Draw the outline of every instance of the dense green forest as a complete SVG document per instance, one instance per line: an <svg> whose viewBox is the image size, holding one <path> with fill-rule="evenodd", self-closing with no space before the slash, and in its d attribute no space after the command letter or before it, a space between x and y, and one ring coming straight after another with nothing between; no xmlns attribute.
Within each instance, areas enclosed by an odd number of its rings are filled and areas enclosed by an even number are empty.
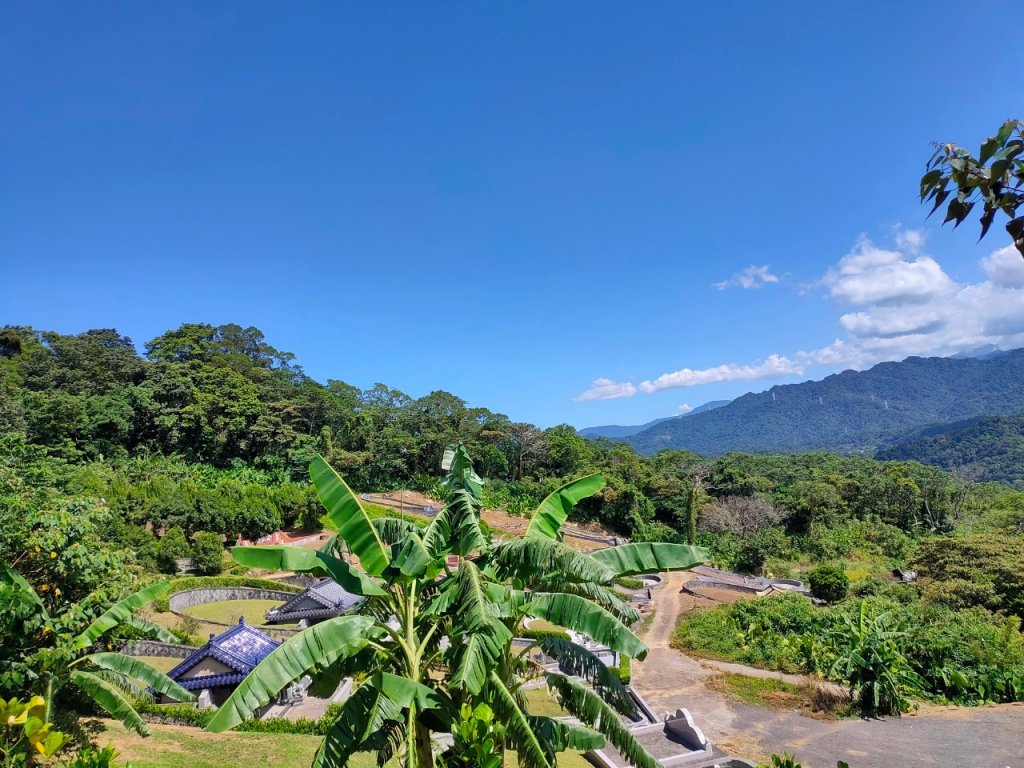
<svg viewBox="0 0 1024 768"><path fill-rule="evenodd" d="M908 358L901 362L883 362L865 371L845 371L821 380L773 387L765 392L745 395L720 408L683 418L670 419L624 439L640 451L648 455L664 449L685 449L704 455L718 455L732 450L763 453L823 450L870 455L916 428L978 416L1016 413L1024 410L1024 350L1015 350L983 358Z"/></svg>
<svg viewBox="0 0 1024 768"><path fill-rule="evenodd" d="M446 443L465 443L487 483L487 503L517 512L530 508L565 479L589 471L603 471L610 483L600 495L581 504L577 513L632 536L679 536L687 533L690 513L733 497L758 497L779 510L773 514L793 532L813 534L813 523L845 518L876 519L906 531L940 529L959 513L960 481L942 471L911 462L879 464L870 459L817 454L782 457L730 455L707 462L690 453L668 450L648 459L622 443L584 440L567 424L543 430L438 391L417 399L381 383L364 391L337 379L321 384L305 375L290 353L276 350L256 328L187 324L149 341L140 356L131 340L110 329L67 335L9 326L0 333L0 433L45 450L60 488L70 495L101 499L130 526L181 527L187 534L207 528L228 535L258 536L282 526L316 526L317 507L305 473L314 452L320 452L362 492L406 486L429 490L439 473L438 461Z"/></svg>
<svg viewBox="0 0 1024 768"><path fill-rule="evenodd" d="M966 420L924 429L913 436L889 448L879 451L876 457L883 460L911 460L947 468L960 468L976 480L1007 482L1019 488L1024 486L1024 412L1007 416L993 416Z"/></svg>

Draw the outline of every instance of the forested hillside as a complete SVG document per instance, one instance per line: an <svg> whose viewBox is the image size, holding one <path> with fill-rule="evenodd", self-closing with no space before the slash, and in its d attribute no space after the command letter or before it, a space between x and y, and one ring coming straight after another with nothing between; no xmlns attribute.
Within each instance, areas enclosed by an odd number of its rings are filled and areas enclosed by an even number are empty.
<svg viewBox="0 0 1024 768"><path fill-rule="evenodd" d="M766 392L741 396L724 407L687 418L670 420L625 439L642 453L651 454L664 449L682 449L705 455L718 455L731 451L766 453L817 450L870 454L914 428L978 416L1009 414L1024 410L1024 350L1015 350L983 359L930 358L910 357L903 361L882 363L862 372L847 371L816 381L773 387Z"/></svg>
<svg viewBox="0 0 1024 768"><path fill-rule="evenodd" d="M486 503L515 513L530 508L567 479L595 470L607 475L608 487L573 512L580 519L593 519L632 537L685 537L690 513L716 499L757 496L769 500L796 531L833 516L873 517L905 529L935 526L935 518L951 515L957 480L940 470L913 463L880 464L870 459L844 459L827 455L759 458L733 455L708 462L686 452L668 451L646 459L625 443L583 439L568 424L542 430L438 391L417 399L380 383L365 391L335 379L322 384L306 376L291 354L273 348L256 328L188 324L150 340L141 356L130 340L110 329L67 335L10 327L0 330L0 433L7 462L45 462L48 484L70 498L104 499L140 551L148 551L146 527L256 537L282 526L316 527L319 508L308 482L307 466L315 451L322 453L360 492L406 487L430 491L440 473L439 461L446 444L461 441L469 448L486 483ZM685 419L709 419L726 408Z"/></svg>
<svg viewBox="0 0 1024 768"><path fill-rule="evenodd" d="M980 481L997 481L1010 483L1017 487L1024 487L1024 412L1008 416L982 417L924 429L913 436L889 448L879 451L877 458L885 460L912 460L965 472Z"/></svg>

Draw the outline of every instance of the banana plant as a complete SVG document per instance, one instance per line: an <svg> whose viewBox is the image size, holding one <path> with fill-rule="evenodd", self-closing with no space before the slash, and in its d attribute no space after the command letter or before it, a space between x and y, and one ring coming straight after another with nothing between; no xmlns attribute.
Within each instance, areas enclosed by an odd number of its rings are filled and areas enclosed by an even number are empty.
<svg viewBox="0 0 1024 768"><path fill-rule="evenodd" d="M329 575L350 591L365 598L354 613L312 626L275 650L239 686L207 727L219 732L241 724L291 682L309 674L317 691L331 690L345 674L362 671L366 679L342 708L313 760L317 768L341 768L357 752L376 752L380 765L399 755L407 768L432 768L436 764L434 734L447 734L460 727L459 714L484 706L498 715L503 726L494 748L515 750L524 768L550 768L558 751L596 749L609 740L639 768L658 765L622 724L616 713L634 714L633 702L617 677L584 646L557 637L520 649L512 641L528 618L540 618L580 633L632 658L644 658L646 648L629 627L639 616L613 589L615 579L626 574L693 567L707 558L702 550L682 545L623 545L598 556L585 555L560 542L560 530L574 504L604 487L604 479L594 474L564 485L539 504L524 538L494 544L485 537L480 525L481 483L463 446L445 451L445 505L423 531L401 519L371 519L354 493L321 456L312 461L311 477L340 541L317 551L275 546L234 548L233 557L243 565ZM542 675L564 707L586 725L577 725L529 713L522 685ZM559 672L546 672L530 660L536 646L560 662ZM358 567L339 555L341 543L358 561ZM462 757L451 752L446 752L445 764L454 764Z"/></svg>
<svg viewBox="0 0 1024 768"><path fill-rule="evenodd" d="M40 679L45 687L46 710L42 721L49 722L51 718L50 710L62 689L69 687L76 688L105 712L142 736L150 735L148 727L131 703L132 698L149 698L149 688L183 702L193 701L192 695L164 674L146 663L121 653L109 650L92 651L107 632L121 625L129 625L165 642L177 643L178 639L169 632L135 615L138 610L169 591L169 582L159 582L130 595L109 608L77 635L67 636L59 632L53 633L51 625L55 623L33 587L15 570L5 565L0 567L0 581L21 591L35 606L50 632L59 637L54 646L37 651L31 665L40 669Z"/></svg>

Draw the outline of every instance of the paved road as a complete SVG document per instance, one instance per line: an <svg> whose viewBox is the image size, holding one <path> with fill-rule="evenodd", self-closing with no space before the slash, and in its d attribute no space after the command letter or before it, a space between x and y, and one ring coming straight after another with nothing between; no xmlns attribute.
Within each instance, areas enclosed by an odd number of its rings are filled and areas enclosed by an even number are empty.
<svg viewBox="0 0 1024 768"><path fill-rule="evenodd" d="M634 684L657 714L686 706L711 741L732 754L759 761L772 752L795 754L806 768L834 768L837 760L844 760L854 768L1024 768L1024 704L972 708L930 708L919 714L898 719L821 721L793 712L783 712L736 704L704 686L703 681L718 672L672 649L669 644L679 612L692 607L694 600L679 591L687 575L669 574L664 588L655 591L655 617L644 638L650 649L647 659L634 667Z"/></svg>

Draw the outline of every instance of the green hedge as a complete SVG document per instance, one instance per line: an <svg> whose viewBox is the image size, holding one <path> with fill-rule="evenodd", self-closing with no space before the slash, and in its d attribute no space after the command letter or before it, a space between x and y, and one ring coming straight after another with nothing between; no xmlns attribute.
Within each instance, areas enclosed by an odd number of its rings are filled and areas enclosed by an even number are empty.
<svg viewBox="0 0 1024 768"><path fill-rule="evenodd" d="M568 633L562 630L534 629L524 628L517 632L517 636L533 640L544 640L550 638L562 639L566 640L570 639Z"/></svg>
<svg viewBox="0 0 1024 768"><path fill-rule="evenodd" d="M324 715L318 720L301 719L293 721L285 718L272 718L264 720L248 720L238 725L234 731L257 733L281 733L305 735L325 735L327 731L340 712L341 704L333 703L328 705ZM145 720L158 723L201 728L205 728L216 712L215 709L197 709L193 704L168 704L162 705L144 701L136 703L136 709Z"/></svg>
<svg viewBox="0 0 1024 768"><path fill-rule="evenodd" d="M296 593L301 592L303 588L292 584L254 577L221 575L209 577L183 577L172 580L169 596L192 589L228 588L246 587L260 589L265 589Z"/></svg>
<svg viewBox="0 0 1024 768"><path fill-rule="evenodd" d="M618 655L618 665L612 669L619 678L624 685L631 683L631 659L624 654L620 653Z"/></svg>

